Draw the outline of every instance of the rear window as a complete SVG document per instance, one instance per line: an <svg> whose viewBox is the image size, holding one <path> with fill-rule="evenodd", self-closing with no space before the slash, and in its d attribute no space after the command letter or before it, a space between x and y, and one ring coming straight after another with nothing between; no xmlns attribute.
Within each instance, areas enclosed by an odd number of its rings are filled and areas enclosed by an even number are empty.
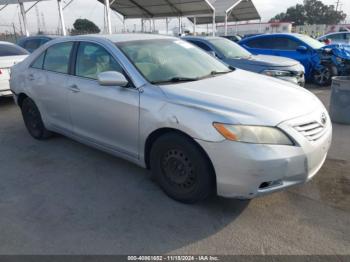
<svg viewBox="0 0 350 262"><path fill-rule="evenodd" d="M18 46L10 44L0 44L0 57L6 56L10 56L25 55L29 53L24 49Z"/></svg>

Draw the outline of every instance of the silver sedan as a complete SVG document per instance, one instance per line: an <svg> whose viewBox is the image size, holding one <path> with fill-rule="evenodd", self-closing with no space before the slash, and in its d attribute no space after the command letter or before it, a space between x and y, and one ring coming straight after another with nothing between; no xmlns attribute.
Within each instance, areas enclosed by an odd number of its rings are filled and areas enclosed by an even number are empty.
<svg viewBox="0 0 350 262"><path fill-rule="evenodd" d="M240 198L251 198L273 192L308 181L318 172L324 162L331 142L332 128L327 111L319 100L311 93L293 84L242 70L231 68L191 44L175 38L156 35L123 34L107 36L83 36L60 38L45 44L24 61L13 68L10 84L16 102L22 110L24 122L30 134L37 139L44 139L51 136L52 132L59 133L133 162L143 167L151 169L155 179L167 195L179 201L190 203L204 199L212 193L227 197Z"/></svg>

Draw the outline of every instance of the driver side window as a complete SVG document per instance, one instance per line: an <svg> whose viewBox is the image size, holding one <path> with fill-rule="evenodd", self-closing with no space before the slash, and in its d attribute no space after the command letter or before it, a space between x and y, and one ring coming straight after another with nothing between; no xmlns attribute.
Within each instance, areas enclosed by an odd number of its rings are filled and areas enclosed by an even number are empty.
<svg viewBox="0 0 350 262"><path fill-rule="evenodd" d="M101 46L97 44L86 42L81 42L78 49L76 62L75 75L78 76L93 79L97 79L98 74L103 72L110 71L115 71L123 73L123 69L115 59Z"/></svg>

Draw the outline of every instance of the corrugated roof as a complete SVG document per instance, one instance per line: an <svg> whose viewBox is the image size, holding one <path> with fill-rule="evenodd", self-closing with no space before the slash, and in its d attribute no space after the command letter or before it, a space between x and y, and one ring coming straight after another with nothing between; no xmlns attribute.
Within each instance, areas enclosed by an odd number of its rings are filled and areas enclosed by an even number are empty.
<svg viewBox="0 0 350 262"><path fill-rule="evenodd" d="M209 0L118 0L114 1L110 0L111 4L110 7L114 10L121 14L126 18L159 18L179 16L209 15L213 13L213 10ZM104 0L98 0L99 2L104 3Z"/></svg>
<svg viewBox="0 0 350 262"><path fill-rule="evenodd" d="M225 13L228 12L228 22L244 21L253 20L257 20L261 19L260 15L255 6L252 0L210 0L211 4L215 7L216 21L218 23L223 23L225 20ZM212 23L212 16L200 16L196 18L196 24L208 24ZM193 17L189 17L190 20L193 21Z"/></svg>

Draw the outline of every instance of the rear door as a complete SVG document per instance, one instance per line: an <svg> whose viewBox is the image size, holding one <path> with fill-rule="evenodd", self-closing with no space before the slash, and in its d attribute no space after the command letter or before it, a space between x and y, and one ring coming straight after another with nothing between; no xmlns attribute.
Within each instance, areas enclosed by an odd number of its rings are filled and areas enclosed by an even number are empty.
<svg viewBox="0 0 350 262"><path fill-rule="evenodd" d="M27 85L30 87L31 91L34 95L35 101L49 126L67 132L72 131L72 126L69 114L68 97L68 76L70 60L74 42L63 42L52 45L35 60L27 71L26 76Z"/></svg>
<svg viewBox="0 0 350 262"><path fill-rule="evenodd" d="M132 87L108 86L101 86L97 80L98 73L109 71L116 71L122 73L127 77L122 67L109 51L99 44L91 42L81 42L77 48L74 75L70 77L69 84L70 91L69 98L70 110L75 134L88 142L97 144L103 147L123 154L133 158L138 158L139 102L139 91Z"/></svg>

